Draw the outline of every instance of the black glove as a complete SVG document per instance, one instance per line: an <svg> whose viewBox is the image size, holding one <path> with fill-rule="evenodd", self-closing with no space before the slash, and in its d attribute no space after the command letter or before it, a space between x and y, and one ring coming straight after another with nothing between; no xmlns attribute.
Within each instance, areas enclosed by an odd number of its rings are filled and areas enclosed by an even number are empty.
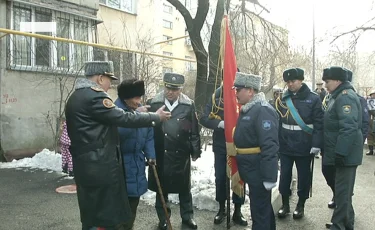
<svg viewBox="0 0 375 230"><path fill-rule="evenodd" d="M341 167L345 166L345 156L339 155L341 154L336 154L335 157L335 166L337 167Z"/></svg>

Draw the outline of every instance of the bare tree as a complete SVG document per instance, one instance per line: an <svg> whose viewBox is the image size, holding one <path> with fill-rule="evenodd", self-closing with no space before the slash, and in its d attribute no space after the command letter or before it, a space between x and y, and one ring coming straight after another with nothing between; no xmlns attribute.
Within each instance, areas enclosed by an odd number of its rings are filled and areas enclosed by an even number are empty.
<svg viewBox="0 0 375 230"><path fill-rule="evenodd" d="M280 80L280 75L288 62L288 32L284 29L269 22L257 14L245 8L244 3L242 6L231 12L231 19L232 17L231 29L234 40L238 67L244 72L248 72L263 76L263 86L262 91L268 93Z"/></svg>

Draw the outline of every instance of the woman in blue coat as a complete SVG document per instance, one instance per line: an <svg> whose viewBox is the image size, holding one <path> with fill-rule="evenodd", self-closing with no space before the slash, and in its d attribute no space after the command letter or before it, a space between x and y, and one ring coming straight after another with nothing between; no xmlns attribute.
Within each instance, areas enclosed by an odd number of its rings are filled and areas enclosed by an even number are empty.
<svg viewBox="0 0 375 230"><path fill-rule="evenodd" d="M148 184L145 171L146 169L146 162L151 165L156 163L155 158L154 139L153 128L149 128L118 128L120 143L121 154L125 167L125 173L128 197L133 215L133 225L135 220L137 207L139 203L140 196L146 192L148 188ZM141 104L141 98L145 93L144 82L136 79L126 79L117 87L118 91L118 99L114 102L117 106L127 112L139 113L146 109Z"/></svg>

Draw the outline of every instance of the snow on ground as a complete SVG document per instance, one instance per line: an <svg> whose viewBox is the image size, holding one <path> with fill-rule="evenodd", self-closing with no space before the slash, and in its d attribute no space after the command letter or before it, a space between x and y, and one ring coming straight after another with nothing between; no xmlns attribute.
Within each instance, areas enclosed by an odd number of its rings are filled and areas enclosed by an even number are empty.
<svg viewBox="0 0 375 230"><path fill-rule="evenodd" d="M192 162L192 178L191 182L192 188L191 190L193 198L193 205L200 209L215 211L218 210L218 205L215 199L215 186L214 155L212 151L211 146L207 146L207 150L202 153L201 157L196 162ZM32 169L41 169L50 173L54 171L62 174L61 163L61 155L47 149L45 149L31 158L26 158L19 160L13 160L12 162L4 163L0 163L0 168L14 168L20 170L29 171ZM154 205L156 193L151 191L149 191L140 198L150 205ZM174 203L178 203L178 194L169 194L169 200Z"/></svg>

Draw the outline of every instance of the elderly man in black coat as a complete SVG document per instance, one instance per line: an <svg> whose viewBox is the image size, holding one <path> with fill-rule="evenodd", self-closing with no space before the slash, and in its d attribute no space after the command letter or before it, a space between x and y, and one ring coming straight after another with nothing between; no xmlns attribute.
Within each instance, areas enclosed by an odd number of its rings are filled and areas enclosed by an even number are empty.
<svg viewBox="0 0 375 230"><path fill-rule="evenodd" d="M157 164L156 166L165 200L168 201L168 193L175 193L179 194L180 206L180 215L182 219L182 223L192 229L197 229L197 225L193 218L193 210L191 188L191 159L194 161L200 157L201 151L200 137L198 125L198 121L193 100L181 92L185 80L183 75L172 73L165 73L163 80L165 85L164 90L158 94L149 102L151 107L149 111L155 111L161 106L165 106L165 109L172 114L171 119L159 125L154 128L156 159ZM161 201L160 194L157 194L155 206L159 220L159 229L167 229L166 218ZM153 171L149 169L149 189L158 193L158 190ZM168 214L172 214L168 205Z"/></svg>
<svg viewBox="0 0 375 230"><path fill-rule="evenodd" d="M71 140L71 152L73 159L73 167L77 189L78 202L83 230L90 230L99 227L111 230L115 229L130 230L133 217L129 205L127 196L123 166L119 149L117 126L133 128L154 126L170 117L170 112L164 112L162 107L155 113L133 114L117 108L107 93L113 79L118 79L113 75L113 62L89 62L85 64L85 77L77 80L75 90L68 100L65 113L66 117L68 134Z"/></svg>

